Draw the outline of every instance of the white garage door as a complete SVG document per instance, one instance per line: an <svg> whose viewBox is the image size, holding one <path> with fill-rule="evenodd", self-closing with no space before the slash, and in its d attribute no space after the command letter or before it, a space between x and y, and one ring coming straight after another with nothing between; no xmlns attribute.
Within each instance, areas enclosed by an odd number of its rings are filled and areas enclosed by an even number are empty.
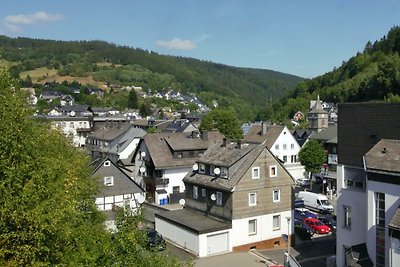
<svg viewBox="0 0 400 267"><path fill-rule="evenodd" d="M213 235L207 236L208 255L210 255L218 253L227 252L228 250L228 232L224 232L226 233L221 233Z"/></svg>

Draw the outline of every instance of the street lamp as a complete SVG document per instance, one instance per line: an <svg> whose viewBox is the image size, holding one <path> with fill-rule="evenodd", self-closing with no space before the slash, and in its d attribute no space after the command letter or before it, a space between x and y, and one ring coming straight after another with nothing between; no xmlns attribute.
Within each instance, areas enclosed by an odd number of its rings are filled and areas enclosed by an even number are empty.
<svg viewBox="0 0 400 267"><path fill-rule="evenodd" d="M289 262L290 248L290 225L291 217L286 217L287 222L288 226L288 237L287 242L288 246L287 250L286 265L284 265L288 267L290 266Z"/></svg>

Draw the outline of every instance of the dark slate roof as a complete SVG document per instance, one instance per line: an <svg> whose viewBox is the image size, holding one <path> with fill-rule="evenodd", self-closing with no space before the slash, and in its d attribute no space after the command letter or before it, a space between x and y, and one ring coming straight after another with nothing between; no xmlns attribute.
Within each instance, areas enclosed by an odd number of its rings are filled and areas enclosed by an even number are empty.
<svg viewBox="0 0 400 267"><path fill-rule="evenodd" d="M111 145L109 152L112 153L118 153L119 151L123 151L133 140L137 138L141 138L146 135L146 133L143 129L139 128L135 128L131 126L132 127L129 127L127 131L126 131L116 140Z"/></svg>
<svg viewBox="0 0 400 267"><path fill-rule="evenodd" d="M190 120L181 119L177 119L169 123L163 130L165 132L184 132L187 127L192 123L188 121Z"/></svg>
<svg viewBox="0 0 400 267"><path fill-rule="evenodd" d="M365 163L367 171L375 171L395 173L395 175L400 175L400 140L396 140L382 139L374 146L369 150L365 156Z"/></svg>
<svg viewBox="0 0 400 267"><path fill-rule="evenodd" d="M144 140L151 156L153 162L156 169L163 169L171 167L183 167L192 166L196 162L197 158L173 158L173 151L187 151L191 150L193 151L197 150L202 151L206 150L210 145L223 138L223 135L215 131L211 131L206 133L208 134L203 133L203 138L193 138L191 133L158 133L145 135ZM205 134L209 137L204 138Z"/></svg>
<svg viewBox="0 0 400 267"><path fill-rule="evenodd" d="M222 178L214 179L216 177L196 172L194 173L188 173L182 181L209 187L231 192L263 150L267 149L264 144L253 144L247 143L241 144L240 149L236 143L230 143L223 147L221 143L216 143L208 149L204 155L197 162L211 164L215 166L228 167L229 179Z"/></svg>
<svg viewBox="0 0 400 267"><path fill-rule="evenodd" d="M111 141L122 135L124 133L131 127L133 127L129 124L127 123L123 123L119 126L111 127L103 127L96 130L90 135L91 138L95 138L99 140L110 141Z"/></svg>
<svg viewBox="0 0 400 267"><path fill-rule="evenodd" d="M324 142L330 141L330 143L334 143L336 137L336 144L337 142L337 125L332 125L334 124L330 125L325 129L309 137L312 139L318 140Z"/></svg>
<svg viewBox="0 0 400 267"><path fill-rule="evenodd" d="M61 109L63 113L67 113L72 111L77 112L82 112L91 111L91 109L89 105L65 105L67 106L62 106Z"/></svg>
<svg viewBox="0 0 400 267"><path fill-rule="evenodd" d="M196 212L188 209L181 209L179 210L167 211L163 211L155 214L156 217L160 217L165 220L167 220L197 234L201 234L213 232L221 230L229 229L232 227L231 223L213 218L208 216L205 216L201 213Z"/></svg>
<svg viewBox="0 0 400 267"><path fill-rule="evenodd" d="M318 96L315 104L311 109L309 112L310 115L310 113L313 114L311 113L322 114L327 114L329 113L325 111L322 107L322 106L319 96Z"/></svg>
<svg viewBox="0 0 400 267"><path fill-rule="evenodd" d="M262 129L263 125L253 125L247 134L244 138L244 141L249 142L260 143L264 143L262 142L266 141L266 146L270 149L283 130L285 126L277 125L267 125L266 128L266 132L263 136L262 131Z"/></svg>

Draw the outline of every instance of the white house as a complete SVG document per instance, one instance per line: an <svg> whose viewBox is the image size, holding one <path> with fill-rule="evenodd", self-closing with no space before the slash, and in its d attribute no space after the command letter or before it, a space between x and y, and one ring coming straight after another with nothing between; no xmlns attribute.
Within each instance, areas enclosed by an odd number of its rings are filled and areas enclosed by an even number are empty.
<svg viewBox="0 0 400 267"><path fill-rule="evenodd" d="M261 123L260 125L254 124L250 129L244 139L245 141L255 143L260 143L264 142L269 150L278 158L282 161L285 167L292 176L296 179L304 178L305 168L301 164L298 158L298 154L301 148L296 140L286 126L278 125L268 125L265 123Z"/></svg>

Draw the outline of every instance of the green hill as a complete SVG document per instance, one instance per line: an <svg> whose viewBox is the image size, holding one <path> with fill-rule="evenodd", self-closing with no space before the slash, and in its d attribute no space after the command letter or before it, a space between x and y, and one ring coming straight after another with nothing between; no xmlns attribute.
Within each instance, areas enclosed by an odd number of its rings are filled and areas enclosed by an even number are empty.
<svg viewBox="0 0 400 267"><path fill-rule="evenodd" d="M43 40L24 38L11 38L4 36L0 36L0 60L6 61L13 65L9 68L15 78L25 71L47 68L50 72L56 70L58 76L65 77L87 78L88 81L126 85L142 86L145 90L152 89L172 88L183 93L196 93L202 101L211 106L212 100L216 100L221 108L233 107L242 120L254 119L256 115L263 107L267 100L280 98L297 84L303 78L270 70L240 68L189 58L161 55L154 52L141 49L117 45L101 41L65 41Z"/></svg>
<svg viewBox="0 0 400 267"><path fill-rule="evenodd" d="M386 36L373 43L368 42L363 51L358 53L347 61L342 63L340 67L330 72L315 78L301 81L292 92L288 94L275 104L274 108L277 114L276 117L282 119L290 118L296 111L300 110L307 113L310 99L316 99L318 94L323 101L338 103L351 102L384 101L400 101L400 27L396 26L391 29Z"/></svg>

